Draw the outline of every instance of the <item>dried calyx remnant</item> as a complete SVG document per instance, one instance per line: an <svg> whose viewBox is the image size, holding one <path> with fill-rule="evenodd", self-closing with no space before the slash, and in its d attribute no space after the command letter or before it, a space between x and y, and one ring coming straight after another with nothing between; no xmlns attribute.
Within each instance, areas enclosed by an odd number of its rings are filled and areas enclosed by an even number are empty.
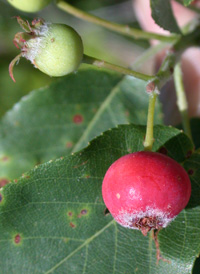
<svg viewBox="0 0 200 274"><path fill-rule="evenodd" d="M18 16L16 17L18 22L21 27L25 32L20 32L16 34L13 41L15 46L19 49L21 49L21 53L15 57L9 66L9 72L11 77L15 83L15 80L13 74L13 68L15 64L19 61L21 57L25 57L26 59L30 60L33 65L40 70L50 76L56 77L66 75L78 69L83 57L83 45L82 40L78 33L74 29L69 26L62 24L47 23L42 19L34 19L31 24L26 20L24 20Z"/></svg>
<svg viewBox="0 0 200 274"><path fill-rule="evenodd" d="M135 227L135 228L140 230L144 236L146 236L148 232L152 229L160 230L162 227L160 223L159 225L159 222L156 217L146 217L142 218L134 222L133 223L133 227Z"/></svg>
<svg viewBox="0 0 200 274"><path fill-rule="evenodd" d="M16 17L18 22L21 27L25 32L18 32L15 36L13 42L15 46L19 49L21 49L21 53L15 57L12 61L9 66L9 73L13 81L15 82L15 80L13 74L13 68L16 63L18 63L21 57L26 57L24 58L28 59L34 64L33 51L32 53L33 49L29 46L29 42L30 40L35 39L41 35L45 31L41 29L43 25L44 27L44 21L41 19L36 20L36 19L33 20L31 26L30 24L27 20L25 21L18 16Z"/></svg>

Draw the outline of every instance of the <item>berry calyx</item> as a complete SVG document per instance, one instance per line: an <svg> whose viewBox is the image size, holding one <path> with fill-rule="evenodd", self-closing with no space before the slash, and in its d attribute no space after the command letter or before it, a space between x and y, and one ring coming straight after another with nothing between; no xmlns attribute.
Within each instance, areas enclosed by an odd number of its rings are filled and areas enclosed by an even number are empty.
<svg viewBox="0 0 200 274"><path fill-rule="evenodd" d="M191 191L191 185L189 177L187 173L179 163L165 155L159 153L146 151L142 151L126 155L120 158L111 165L104 178L102 188L103 199L108 209L116 221L123 226L133 229L140 229L144 236L152 229L160 229L167 226L185 207L190 199Z"/></svg>
<svg viewBox="0 0 200 274"><path fill-rule="evenodd" d="M7 0L11 5L15 7L15 8L25 12L36 12L42 9L49 4L52 0Z"/></svg>
<svg viewBox="0 0 200 274"><path fill-rule="evenodd" d="M44 22L42 19L34 20L30 26L29 21L25 21L18 17L17 18L18 22L25 32L20 32L16 34L14 39L14 43L17 48L21 48L21 52L18 56L14 58L9 67L10 77L15 81L13 74L13 68L16 62L18 62L21 57L25 57L26 59L30 60L33 65L47 75L57 77L66 75L72 72L77 70L82 60L83 56L83 45L82 40L78 33L74 29L69 26L62 24L53 24Z"/></svg>

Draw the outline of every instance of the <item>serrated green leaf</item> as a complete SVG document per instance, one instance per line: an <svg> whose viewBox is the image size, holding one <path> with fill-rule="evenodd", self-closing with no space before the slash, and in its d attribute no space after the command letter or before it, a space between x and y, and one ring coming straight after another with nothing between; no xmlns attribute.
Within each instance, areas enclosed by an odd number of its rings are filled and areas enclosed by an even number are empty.
<svg viewBox="0 0 200 274"><path fill-rule="evenodd" d="M195 150L196 149L200 148L200 137L199 139L200 133L200 119L198 118L191 118L190 121L190 125L192 134L192 138L195 146ZM183 129L182 125L178 125L179 130L180 129Z"/></svg>
<svg viewBox="0 0 200 274"><path fill-rule="evenodd" d="M196 256L200 250L200 221L199 217L200 211L200 153L195 153L188 160L188 154L193 148L189 138L179 130L162 126L155 126L155 138L154 149L174 156L175 160L183 162L185 169L190 173L192 184L192 197L188 206L168 228L161 231L159 235L160 249L164 258L169 259L170 263L161 261L156 265L156 251L154 242L151 235L144 237L141 232L124 228L115 223L111 216L104 213L105 207L101 194L101 186L104 175L108 167L117 159L125 154L143 149L143 139L145 132L145 126L129 125L124 125L108 131L91 142L87 148L68 157L41 165L26 174L16 183L10 183L1 190L0 215L0 268L3 273L14 273L18 274L41 273L77 274L82 273L92 274L97 273L135 273L164 274L190 274ZM195 170L192 174L191 169Z"/></svg>
<svg viewBox="0 0 200 274"><path fill-rule="evenodd" d="M199 139L200 133L200 119L198 118L193 118L190 120L192 135L195 146L196 149L200 148L200 137Z"/></svg>
<svg viewBox="0 0 200 274"><path fill-rule="evenodd" d="M151 6L152 16L155 21L156 25L157 24L164 29L169 31L172 32L180 34L181 32L179 27L176 21L172 11L170 0L151 0Z"/></svg>
<svg viewBox="0 0 200 274"><path fill-rule="evenodd" d="M17 102L21 97L25 95L31 90L48 84L52 81L51 78L46 75L41 73L26 62L20 62L21 66L20 66L16 69L15 76L17 80L17 84L14 83L11 79L9 74L8 73L8 65L10 62L10 58L5 58L5 60L0 56L1 60L0 67L0 84L1 82L0 99L1 104L0 113L0 117L2 117L5 113L7 111L13 106L13 104ZM4 39L2 38L0 37L0 39Z"/></svg>
<svg viewBox="0 0 200 274"><path fill-rule="evenodd" d="M121 75L116 74L111 72L97 69L83 69L76 74L72 74L54 83L49 87L34 91L14 106L14 108L5 115L0 124L0 178L2 182L19 177L24 172L32 168L37 164L66 155L73 151L77 151L87 145L88 141L106 130L119 124L132 122L136 123L145 124L147 115L148 103L148 96L145 91L146 82L130 77L126 77L121 82ZM161 113L159 105L157 103L155 123L161 123Z"/></svg>
<svg viewBox="0 0 200 274"><path fill-rule="evenodd" d="M191 260L195 253L194 250L196 250L196 258L200 252L200 218L199 220L200 212L200 157L200 153L198 152L192 154L189 158L184 161L183 166L190 176L191 181L192 185L192 193L191 198L187 207L176 219L177 224L174 228L172 224L160 233L160 243L163 247L163 251L167 251L171 253L171 257L176 258L180 265L179 272L177 273L191 273L192 265ZM184 249L179 247L185 245Z"/></svg>

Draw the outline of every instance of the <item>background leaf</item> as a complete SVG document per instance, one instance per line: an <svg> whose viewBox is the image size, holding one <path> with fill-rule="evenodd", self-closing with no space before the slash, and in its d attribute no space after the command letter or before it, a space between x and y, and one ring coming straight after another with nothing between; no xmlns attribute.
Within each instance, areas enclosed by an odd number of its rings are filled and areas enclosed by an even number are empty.
<svg viewBox="0 0 200 274"><path fill-rule="evenodd" d="M127 77L122 80L121 75L116 74L109 71L94 69L83 69L62 79L57 81L48 87L33 91L14 106L15 107L4 116L0 124L0 174L1 182L6 182L19 176L24 172L31 169L37 164L66 155L73 151L77 151L87 145L88 141L98 135L102 132L121 123L127 123L131 122L145 124L146 120L148 105L148 96L145 91L146 82L131 77ZM158 123L162 122L159 104L157 104L155 122Z"/></svg>
<svg viewBox="0 0 200 274"><path fill-rule="evenodd" d="M190 124L192 135L193 141L195 146L195 150L196 149L200 148L200 137L199 139L200 133L200 119L198 118L191 118L190 120ZM183 128L181 124L176 127L183 130Z"/></svg>
<svg viewBox="0 0 200 274"><path fill-rule="evenodd" d="M199 217L200 211L200 163L200 154L197 152L188 159L188 152L194 148L187 136L177 129L160 126L155 126L155 138L154 149L166 154L171 155L183 163L186 170L190 175L192 183L192 197L188 206L167 229L161 230L159 238L162 255L172 263L161 262L156 266L156 252L154 243L150 233L146 238L138 231L126 229L116 224L110 215L105 215L105 207L101 194L101 186L104 175L110 164L123 155L133 151L143 150L143 139L145 132L145 127L136 125L124 125L108 131L91 142L87 148L70 156L41 165L26 174L17 182L12 182L1 189L0 210L0 268L3 273L70 273L121 273L178 274L191 273L193 263L200 250L200 221Z"/></svg>
<svg viewBox="0 0 200 274"><path fill-rule="evenodd" d="M186 6L190 5L193 1L194 0L183 0L184 5Z"/></svg>
<svg viewBox="0 0 200 274"><path fill-rule="evenodd" d="M181 32L175 19L172 10L170 0L151 0L151 4L152 16L156 23L157 24L161 27L166 30L168 30L171 32L177 33L181 33Z"/></svg>
<svg viewBox="0 0 200 274"><path fill-rule="evenodd" d="M191 128L192 134L193 139L195 146L196 149L200 148L200 137L199 139L200 133L200 119L198 118L192 118L190 121Z"/></svg>
<svg viewBox="0 0 200 274"><path fill-rule="evenodd" d="M1 118L5 112L12 108L14 104L20 100L22 96L26 95L29 91L49 84L53 79L33 68L29 63L22 59L20 62L20 66L18 66L15 72L15 76L17 80L17 84L13 82L8 72L8 66L11 61L8 57L1 57L0 55L1 60L0 67L0 83L1 87L0 92L0 100L1 104L0 113Z"/></svg>

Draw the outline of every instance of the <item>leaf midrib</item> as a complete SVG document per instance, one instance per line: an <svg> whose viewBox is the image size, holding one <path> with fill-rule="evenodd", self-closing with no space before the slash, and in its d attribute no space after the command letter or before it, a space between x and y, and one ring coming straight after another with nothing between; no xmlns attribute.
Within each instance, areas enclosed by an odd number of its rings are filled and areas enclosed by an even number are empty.
<svg viewBox="0 0 200 274"><path fill-rule="evenodd" d="M103 112L108 106L109 104L112 100L119 90L119 86L123 80L121 80L111 91L104 101L100 106L98 110L91 120L88 124L87 128L85 130L80 138L74 147L72 151L72 153L73 153L80 149L81 145L83 142L83 141L87 140L87 138L89 134L92 130L94 127L96 122L99 118Z"/></svg>

